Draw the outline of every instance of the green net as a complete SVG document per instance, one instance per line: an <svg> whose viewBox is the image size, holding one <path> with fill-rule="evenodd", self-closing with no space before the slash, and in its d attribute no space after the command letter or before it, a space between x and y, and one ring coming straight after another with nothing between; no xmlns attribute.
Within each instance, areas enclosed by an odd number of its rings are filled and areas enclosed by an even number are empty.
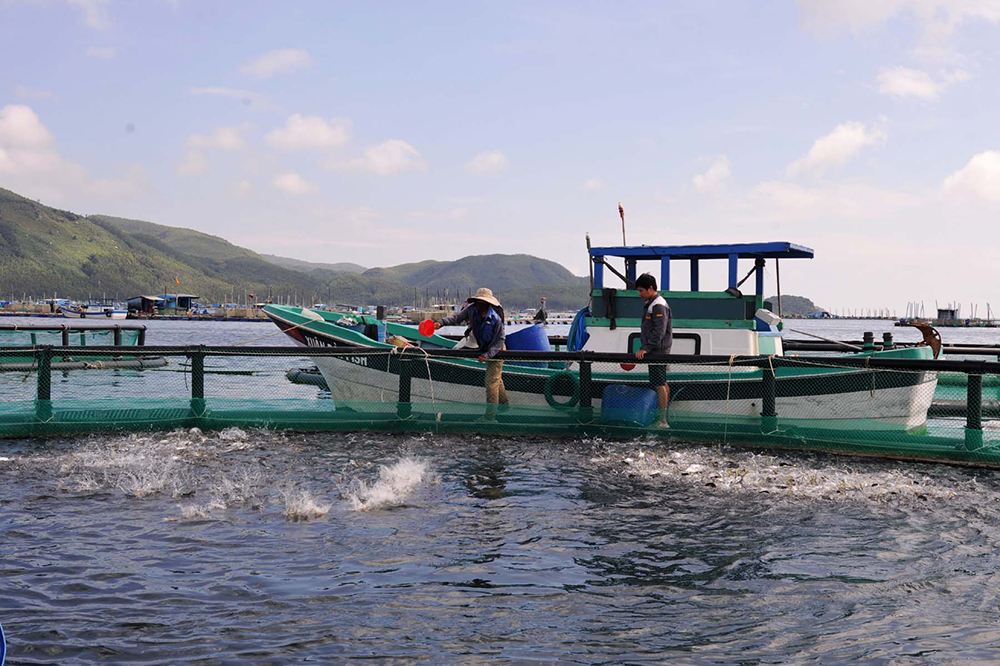
<svg viewBox="0 0 1000 666"><path fill-rule="evenodd" d="M13 326L0 329L0 347L33 347L47 345L59 346L63 344L64 338L67 345L78 346L110 346L115 345L115 330L104 328L79 328L68 330L65 335L61 327L45 328L26 328ZM127 346L136 345L141 332L136 329L123 329L119 331L120 339L119 345Z"/></svg>
<svg viewBox="0 0 1000 666"><path fill-rule="evenodd" d="M134 346L139 345L142 334L140 329L118 327L118 331L111 328L66 327L59 326L49 327L32 326L25 327L13 325L0 328L0 345L5 351L0 357L0 372L32 370L35 366L35 349L43 346L64 347L95 347ZM67 369L74 367L83 367L84 363L96 363L113 361L117 355L92 355L78 358L56 351L53 361L56 368Z"/></svg>
<svg viewBox="0 0 1000 666"><path fill-rule="evenodd" d="M0 364L28 355L32 366L18 372L0 373L0 436L15 437L185 427L216 429L230 426L332 431L434 432L620 438L646 437L992 465L1000 465L1000 383L995 381L995 364L977 364L975 373L962 372L955 362L937 371L925 353L907 350L875 360L814 357L707 358L678 356L646 364L622 355L505 352L503 362L481 363L473 356L451 350L259 348L113 348L110 354L90 345L65 349L7 347L0 351ZM87 365L60 370L56 360L69 358ZM102 355L129 365L100 365ZM664 382L668 390L658 393L654 385Z"/></svg>

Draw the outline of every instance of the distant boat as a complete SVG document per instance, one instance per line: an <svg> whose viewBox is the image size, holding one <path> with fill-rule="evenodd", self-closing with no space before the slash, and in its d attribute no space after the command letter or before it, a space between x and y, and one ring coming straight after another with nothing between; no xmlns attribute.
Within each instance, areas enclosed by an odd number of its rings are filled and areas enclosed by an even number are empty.
<svg viewBox="0 0 1000 666"><path fill-rule="evenodd" d="M71 318L87 318L126 319L128 314L127 310L119 306L90 304L74 306L65 305L60 308L64 317Z"/></svg>

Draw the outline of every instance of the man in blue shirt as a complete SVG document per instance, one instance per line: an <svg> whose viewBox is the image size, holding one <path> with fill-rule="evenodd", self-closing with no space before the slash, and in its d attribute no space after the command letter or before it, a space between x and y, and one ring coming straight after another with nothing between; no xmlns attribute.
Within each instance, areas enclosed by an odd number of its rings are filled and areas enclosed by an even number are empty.
<svg viewBox="0 0 1000 666"><path fill-rule="evenodd" d="M502 378L502 360L493 360L496 355L505 348L504 310L489 288L480 288L470 300L470 304L456 314L446 317L435 323L435 329L439 329L443 326L452 326L467 322L477 343L480 354L478 360L486 363L485 383L487 407L486 418L495 418L497 404L509 404Z"/></svg>

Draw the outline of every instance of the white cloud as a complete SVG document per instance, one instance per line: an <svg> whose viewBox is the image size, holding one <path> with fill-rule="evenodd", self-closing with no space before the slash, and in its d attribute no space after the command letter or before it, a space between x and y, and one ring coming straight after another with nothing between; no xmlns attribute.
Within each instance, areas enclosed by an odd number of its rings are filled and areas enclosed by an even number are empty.
<svg viewBox="0 0 1000 666"><path fill-rule="evenodd" d="M852 158L865 146L885 141L886 135L880 128L867 129L861 122L846 122L838 126L830 133L816 140L806 156L795 161L787 167L786 174L789 178L801 175L820 175L829 168L842 165Z"/></svg>
<svg viewBox="0 0 1000 666"><path fill-rule="evenodd" d="M333 170L368 172L380 176L387 176L409 170L423 171L427 167L416 148L402 140L392 139L366 149L363 156L347 160L329 162L324 166Z"/></svg>
<svg viewBox="0 0 1000 666"><path fill-rule="evenodd" d="M228 192L229 195L235 198L241 199L249 197L252 193L253 189L252 185L249 180L244 179L234 183L229 187Z"/></svg>
<svg viewBox="0 0 1000 666"><path fill-rule="evenodd" d="M263 79L267 79L277 74L291 72L307 66L312 63L312 57L303 49L277 49L263 54L242 68L242 72L247 75Z"/></svg>
<svg viewBox="0 0 1000 666"><path fill-rule="evenodd" d="M965 167L946 178L943 184L944 193L966 198L977 198L992 203L1000 203L1000 151L985 151L972 157Z"/></svg>
<svg viewBox="0 0 1000 666"><path fill-rule="evenodd" d="M245 105L259 107L264 105L264 97L256 93L249 91L224 87L193 87L189 89L189 94L194 95L198 95L217 96L233 98L242 101Z"/></svg>
<svg viewBox="0 0 1000 666"><path fill-rule="evenodd" d="M23 178L28 182L36 183L50 176L56 176L60 179L80 180L85 176L84 170L79 166L62 158L55 147L54 137L30 107L23 105L8 105L0 109L0 173L10 176Z"/></svg>
<svg viewBox="0 0 1000 666"><path fill-rule="evenodd" d="M879 85L879 92L899 97L915 97L931 100L936 99L944 87L935 81L925 72L904 67L882 68L877 77Z"/></svg>
<svg viewBox="0 0 1000 666"><path fill-rule="evenodd" d="M105 30L110 27L110 23L107 8L110 0L67 0L69 5L77 7L83 10L84 16L84 22L87 27L99 30Z"/></svg>
<svg viewBox="0 0 1000 666"><path fill-rule="evenodd" d="M89 201L123 198L150 190L149 178L142 166L134 165L127 168L125 174L118 178L92 178L83 166L65 158L57 150L55 139L30 106L11 104L0 109L0 173L4 178L4 186L30 197L43 199L54 204L70 203L80 205Z"/></svg>
<svg viewBox="0 0 1000 666"><path fill-rule="evenodd" d="M803 25L818 33L829 33L837 29L846 28L856 33L879 27L893 20L904 24L902 34L911 33L909 22L916 24L916 44L911 51L913 58L940 63L954 63L963 61L966 57L955 51L950 44L959 25L980 21L995 24L1000 22L1000 2L992 0L798 0Z"/></svg>
<svg viewBox="0 0 1000 666"><path fill-rule="evenodd" d="M371 232L375 221L379 217L379 213L372 207L368 205L363 205L352 207L340 205L318 204L307 207L306 214L314 223L314 229L321 229L334 227L342 229Z"/></svg>
<svg viewBox="0 0 1000 666"><path fill-rule="evenodd" d="M605 185L600 179L594 178L589 179L585 180L582 186L584 190L590 191L594 191L598 190L603 189Z"/></svg>
<svg viewBox="0 0 1000 666"><path fill-rule="evenodd" d="M247 125L239 126L221 126L217 128L209 135L205 135L195 134L190 136L187 141L187 145L192 148L213 148L222 150L233 151L245 149L246 145L241 133L247 129Z"/></svg>
<svg viewBox="0 0 1000 666"><path fill-rule="evenodd" d="M112 199L118 199L150 191L152 188L147 170L140 165L132 165L127 167L125 175L119 178L104 178L94 180L90 186L91 190L103 198Z"/></svg>
<svg viewBox="0 0 1000 666"><path fill-rule="evenodd" d="M286 172L275 177L272 181L272 186L276 189L287 194L298 195L314 194L319 190L314 185L308 182L295 172Z"/></svg>
<svg viewBox="0 0 1000 666"><path fill-rule="evenodd" d="M481 152L471 159L466 165L466 169L470 172L477 175L484 175L500 173L505 170L509 166L509 162L506 156L498 150Z"/></svg>
<svg viewBox="0 0 1000 666"><path fill-rule="evenodd" d="M696 175L692 180L695 189L701 192L707 192L717 189L731 174L728 158L726 156L722 156L717 159L705 173Z"/></svg>
<svg viewBox="0 0 1000 666"><path fill-rule="evenodd" d="M334 148L346 144L350 139L351 124L348 119L338 118L333 118L328 121L320 116L304 116L300 114L294 114L287 119L284 127L273 130L265 137L268 144L275 148L288 151L297 150Z"/></svg>
<svg viewBox="0 0 1000 666"><path fill-rule="evenodd" d="M116 55L116 49L113 47L89 47L86 51L86 56L101 59L113 59Z"/></svg>
<svg viewBox="0 0 1000 666"><path fill-rule="evenodd" d="M177 173L183 176L196 176L205 174L208 170L208 161L206 157L203 153L196 151L189 151L178 166Z"/></svg>
<svg viewBox="0 0 1000 666"><path fill-rule="evenodd" d="M877 220L894 215L900 211L916 208L926 204L925 199L907 193L879 188L863 181L851 180L818 187L807 187L782 181L764 181L751 189L742 205L744 210L756 213L755 220L801 222L826 218L853 220Z"/></svg>
<svg viewBox="0 0 1000 666"><path fill-rule="evenodd" d="M23 105L6 105L0 112L0 147L27 147L36 148L50 146L53 142L53 136L30 107Z"/></svg>
<svg viewBox="0 0 1000 666"><path fill-rule="evenodd" d="M50 91L41 89L34 89L21 85L17 85L14 90L14 96L19 99L34 100L43 100L58 101L58 96L54 93Z"/></svg>
<svg viewBox="0 0 1000 666"><path fill-rule="evenodd" d="M964 70L956 70L945 76L945 83L948 85L955 83L960 83L965 82L971 79L972 75L968 72Z"/></svg>
<svg viewBox="0 0 1000 666"><path fill-rule="evenodd" d="M915 97L928 100L936 100L944 90L952 84L964 82L970 79L971 75L963 70L956 70L943 76L942 81L936 81L924 71L899 66L892 68L882 68L878 74L879 92L899 97Z"/></svg>
<svg viewBox="0 0 1000 666"><path fill-rule="evenodd" d="M859 31L879 25L900 14L911 13L921 23L928 38L938 40L950 35L959 23L972 19L985 20L992 23L1000 22L1000 4L995 0L881 0L874 2L867 0L798 0L797 4L802 12L804 23L815 29L826 29L844 27Z"/></svg>

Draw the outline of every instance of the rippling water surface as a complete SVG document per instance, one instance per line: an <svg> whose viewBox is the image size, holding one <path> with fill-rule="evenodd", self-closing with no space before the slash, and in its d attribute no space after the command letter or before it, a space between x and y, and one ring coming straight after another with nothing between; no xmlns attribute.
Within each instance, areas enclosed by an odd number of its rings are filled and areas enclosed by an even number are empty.
<svg viewBox="0 0 1000 666"><path fill-rule="evenodd" d="M657 444L352 435L289 435L235 429L208 435L193 430L151 435L20 443L5 450L0 463L0 606L13 664L163 663L233 664L352 660L435 663L827 663L841 661L904 663L992 661L1000 636L997 626L998 475L990 472L812 456L774 456L727 448Z"/></svg>
<svg viewBox="0 0 1000 666"><path fill-rule="evenodd" d="M84 664L505 663L648 664L993 663L999 647L1000 473L989 471L817 455L770 454L743 449L646 441L544 440L327 434L288 434L230 429L3 443L0 447L0 616L9 640L8 664Z"/></svg>

